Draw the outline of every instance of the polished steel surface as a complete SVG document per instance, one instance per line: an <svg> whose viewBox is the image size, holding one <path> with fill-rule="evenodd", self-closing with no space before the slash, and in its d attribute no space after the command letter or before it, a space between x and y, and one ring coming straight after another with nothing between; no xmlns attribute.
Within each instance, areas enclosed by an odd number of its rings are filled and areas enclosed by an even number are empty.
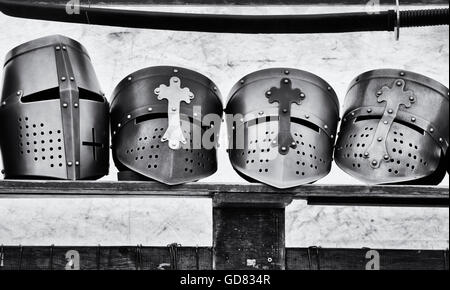
<svg viewBox="0 0 450 290"><path fill-rule="evenodd" d="M103 96L89 57L81 44L63 36L55 35L28 42L14 49L7 55L4 68L0 113L0 142L4 166L5 179L25 178L30 179L96 179L108 174L109 164L109 129L108 102Z"/></svg>
<svg viewBox="0 0 450 290"><path fill-rule="evenodd" d="M317 181L328 174L331 168L333 148L339 116L339 104L336 94L329 84L317 76L301 70L282 68L275 68L256 72L242 78L232 90L226 110L227 114L242 115L241 119L234 120L233 126L228 125L230 142L229 157L234 168L240 175L249 180L262 182L278 188L287 188Z"/></svg>
<svg viewBox="0 0 450 290"><path fill-rule="evenodd" d="M128 76L118 85L113 94L113 99L111 109L111 128L113 135L113 154L116 165L120 171L125 170L130 170L149 178L170 185L180 184L195 181L209 176L216 172L217 164L216 147L218 143L218 136L223 110L219 91L213 82L199 73L184 68L163 66L143 69ZM205 123L205 117L211 114L216 115L219 123L214 129L209 123ZM211 146L205 146L205 139L212 139ZM210 137L211 132L215 133Z"/></svg>
<svg viewBox="0 0 450 290"><path fill-rule="evenodd" d="M445 175L445 163L444 159L449 143L449 104L448 89L432 79L412 72L388 69L367 72L356 78L351 84L345 100L345 111L335 152L336 162L342 169L358 179L370 184L409 183L428 184L438 184Z"/></svg>

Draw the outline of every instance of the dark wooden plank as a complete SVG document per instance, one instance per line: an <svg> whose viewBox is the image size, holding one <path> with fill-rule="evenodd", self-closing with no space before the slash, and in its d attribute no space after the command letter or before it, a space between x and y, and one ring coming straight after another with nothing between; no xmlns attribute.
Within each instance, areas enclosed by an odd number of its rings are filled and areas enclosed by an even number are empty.
<svg viewBox="0 0 450 290"><path fill-rule="evenodd" d="M408 250L372 249L331 249L311 248L307 249L295 248L286 249L287 261L287 269L294 270L448 270L448 251L422 250Z"/></svg>
<svg viewBox="0 0 450 290"><path fill-rule="evenodd" d="M265 270L280 270L285 269L285 210L281 208L214 207L213 212L214 263L213 268L217 270L252 270L256 269Z"/></svg>
<svg viewBox="0 0 450 290"><path fill-rule="evenodd" d="M210 270L212 266L211 248L181 247L177 247L176 251L171 251L169 247L60 247L18 247L5 246L0 254L0 270L169 270L173 269L184 270Z"/></svg>
<svg viewBox="0 0 450 290"><path fill-rule="evenodd" d="M5 246L0 253L0 270L98 270L144 270L172 269L172 258L168 247L142 247L141 263L139 261L137 247L77 247L53 247L53 256L51 247L33 247ZM286 248L286 269L293 270L398 270L449 270L449 259L448 250L405 250L383 249L345 249L313 248ZM178 252L178 270L212 270L212 248L179 247ZM74 257L75 250L79 255L79 262L69 264L69 257ZM264 254L256 253L257 261L263 259ZM378 268L376 261L377 254L379 258ZM239 250L237 254L243 254Z"/></svg>
<svg viewBox="0 0 450 290"><path fill-rule="evenodd" d="M266 198L273 201L273 194L300 199L310 200L311 203L330 204L390 205L401 206L436 206L449 207L449 188L433 186L375 186L353 185L306 185L294 188L282 190L259 184L245 184L241 185L227 184L194 183L176 186L167 186L159 183L138 181L120 182L48 181L0 181L0 198L61 197L144 197L188 197L211 198L220 193L253 193L258 200Z"/></svg>
<svg viewBox="0 0 450 290"><path fill-rule="evenodd" d="M184 4L193 5L366 5L370 0L111 0L107 1L101 0L88 0L91 4L132 5L186 5ZM434 4L448 4L448 0L401 0L402 5L411 4L425 5ZM393 1L391 0L381 0L378 2L382 5L392 5ZM68 0L61 0L59 1L51 1L54 2L68 3ZM88 2L81 0L81 3ZM21 0L25 2L30 0Z"/></svg>

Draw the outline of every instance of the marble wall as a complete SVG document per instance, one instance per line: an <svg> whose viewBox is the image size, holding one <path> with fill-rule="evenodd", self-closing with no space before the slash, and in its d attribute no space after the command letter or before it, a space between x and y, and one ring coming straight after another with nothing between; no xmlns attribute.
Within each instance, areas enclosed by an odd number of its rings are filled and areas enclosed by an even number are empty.
<svg viewBox="0 0 450 290"><path fill-rule="evenodd" d="M11 18L0 14L0 55L4 55L15 46L32 39L52 34L62 34L78 40L84 44L89 52L104 90L108 97L117 83L129 73L148 66L161 65L183 66L199 71L215 81L225 97L233 84L246 74L260 69L274 67L291 67L310 71L327 80L335 89L342 103L349 82L359 73L376 68L399 68L425 74L449 86L449 27L403 29L400 41L396 42L393 33L383 32L343 34L293 35L238 35L130 29L45 22ZM59 245L121 245L128 244L163 245L174 242L186 245L212 245L211 201L206 200L154 199L84 199L12 200L0 199L0 244L48 245L53 243ZM449 233L449 209L346 207L307 206L304 202L296 201L287 209L287 246L422 248L439 249L448 247ZM367 7L271 7L216 7L171 7L170 10L227 13L302 13L329 12L367 9ZM232 171L223 145L219 155L219 169L217 174L201 182L245 182ZM330 175L318 182L329 184L357 184L358 182L334 166ZM116 171L112 163L111 173L105 180L116 180ZM222 131L222 144L225 144L225 130ZM441 186L449 186L447 177ZM162 11L169 8L157 7Z"/></svg>

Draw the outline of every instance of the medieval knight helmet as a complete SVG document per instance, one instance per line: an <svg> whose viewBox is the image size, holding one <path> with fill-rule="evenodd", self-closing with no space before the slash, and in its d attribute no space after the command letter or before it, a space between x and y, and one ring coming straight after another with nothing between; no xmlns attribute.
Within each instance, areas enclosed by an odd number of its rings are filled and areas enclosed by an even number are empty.
<svg viewBox="0 0 450 290"><path fill-rule="evenodd" d="M337 96L329 84L319 77L315 75L304 71L292 69L275 68L258 71L248 75L235 85L231 92L226 111L234 119L228 120L229 134L229 157L234 168L241 176L250 181L259 181L278 188L286 188L314 182L327 175L331 169L333 148L339 117L339 104Z"/></svg>
<svg viewBox="0 0 450 290"><path fill-rule="evenodd" d="M141 176L170 185L180 184L195 181L209 176L217 171L217 161L216 150L223 109L220 93L215 84L208 78L196 72L183 68L164 66L147 68L133 73L120 82L114 92L111 107L111 128L113 136L113 156L119 171L132 171Z"/></svg>
<svg viewBox="0 0 450 290"><path fill-rule="evenodd" d="M446 170L445 155L449 142L449 89L436 81L413 72L389 69L382 69L367 72L357 77L351 84L345 100L345 113L341 127L335 153L336 162L343 170L360 180L370 184L408 183L413 184L437 184L441 182Z"/></svg>
<svg viewBox="0 0 450 290"><path fill-rule="evenodd" d="M109 109L107 101L103 96L87 51L80 43L68 38L56 35L35 40L19 46L8 53L5 61L0 113L0 143L4 166L5 178L57 179L82 180L97 179L107 174L109 167Z"/></svg>

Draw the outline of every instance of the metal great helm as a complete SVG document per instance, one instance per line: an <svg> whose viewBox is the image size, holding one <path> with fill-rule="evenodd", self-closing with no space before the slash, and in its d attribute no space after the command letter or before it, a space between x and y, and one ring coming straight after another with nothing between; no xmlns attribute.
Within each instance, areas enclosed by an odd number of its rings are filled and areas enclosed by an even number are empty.
<svg viewBox="0 0 450 290"><path fill-rule="evenodd" d="M88 54L81 44L71 39L56 35L35 40L16 47L7 54L4 67L3 86L1 94L0 121L0 143L4 166L5 179L23 178L76 180L81 179L96 179L108 174L109 162L109 109L107 101L103 96Z"/></svg>
<svg viewBox="0 0 450 290"><path fill-rule="evenodd" d="M114 91L111 106L111 124L114 161L119 171L131 171L141 176L170 185L180 184L195 181L209 176L216 172L217 168L216 148L218 143L218 136L223 110L220 93L215 84L208 78L194 71L178 67L161 66L147 68L133 73L120 82ZM216 121L211 123L206 121L208 116L215 117Z"/></svg>
<svg viewBox="0 0 450 290"><path fill-rule="evenodd" d="M234 169L242 176L248 180L261 182L279 188L287 188L316 181L328 174L332 164L332 155L339 115L339 105L337 97L331 86L319 77L310 73L295 69L275 68L255 72L244 77L232 89L226 110L227 115L233 116L233 120L229 120L229 156Z"/></svg>
<svg viewBox="0 0 450 290"><path fill-rule="evenodd" d="M449 105L448 88L434 80L419 74L407 71L388 69L382 69L367 72L357 77L351 84L345 100L345 112L336 148L335 155L336 162L343 170L360 180L370 184L387 184L394 183L427 184L431 185L440 183L445 174L446 169L445 154L447 150L449 141Z"/></svg>

